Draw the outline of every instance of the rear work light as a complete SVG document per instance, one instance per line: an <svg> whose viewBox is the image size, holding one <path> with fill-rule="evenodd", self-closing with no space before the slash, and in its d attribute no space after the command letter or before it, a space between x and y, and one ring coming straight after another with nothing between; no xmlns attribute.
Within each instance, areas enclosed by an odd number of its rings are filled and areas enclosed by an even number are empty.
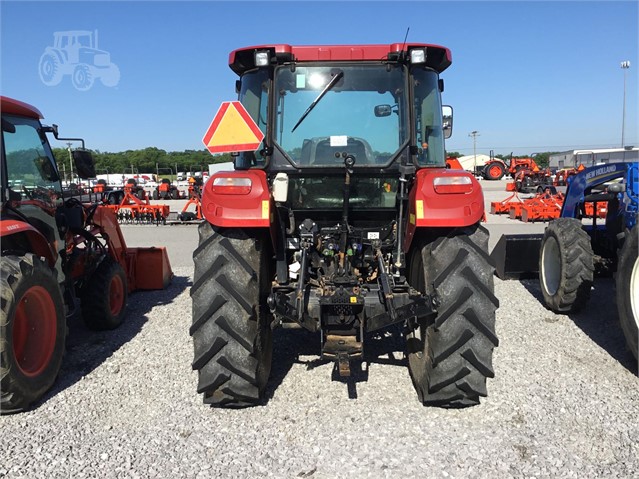
<svg viewBox="0 0 639 479"><path fill-rule="evenodd" d="M473 188L471 177L466 176L442 176L434 178L433 184L435 192L439 194L464 194L472 192Z"/></svg>
<svg viewBox="0 0 639 479"><path fill-rule="evenodd" d="M250 178L242 177L217 177L213 179L212 188L212 192L217 194L232 195L248 195L251 191L252 183Z"/></svg>
<svg viewBox="0 0 639 479"><path fill-rule="evenodd" d="M422 64L426 62L427 55L426 50L425 48L422 48L418 49L414 49L410 50L410 60L411 64Z"/></svg>
<svg viewBox="0 0 639 479"><path fill-rule="evenodd" d="M258 51L256 52L255 53L255 65L258 67L268 66L270 60L268 51Z"/></svg>

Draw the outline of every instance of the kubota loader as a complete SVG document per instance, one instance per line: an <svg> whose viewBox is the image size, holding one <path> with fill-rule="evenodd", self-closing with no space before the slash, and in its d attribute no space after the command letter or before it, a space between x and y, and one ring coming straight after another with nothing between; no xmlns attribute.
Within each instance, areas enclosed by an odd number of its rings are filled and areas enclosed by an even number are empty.
<svg viewBox="0 0 639 479"><path fill-rule="evenodd" d="M113 210L101 203L83 204L77 197L64 197L59 172L46 135L51 132L59 141L57 126L42 126L42 113L32 106L10 98L0 97L0 105L2 113L0 238L1 242L0 287L2 298L0 319L0 413L22 412L39 399L53 385L61 365L67 331L67 318L79 311L87 327L98 330L117 328L125 318L127 297L130 292L141 289L161 289L167 286L172 274L165 248L127 248ZM89 151L82 149L73 151L73 159L79 177L85 179L95 177L93 161Z"/></svg>

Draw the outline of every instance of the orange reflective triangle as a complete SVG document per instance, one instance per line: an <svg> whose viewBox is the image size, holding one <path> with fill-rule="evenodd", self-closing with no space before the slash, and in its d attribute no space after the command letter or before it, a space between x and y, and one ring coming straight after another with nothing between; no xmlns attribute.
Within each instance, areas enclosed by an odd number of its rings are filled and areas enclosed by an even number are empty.
<svg viewBox="0 0 639 479"><path fill-rule="evenodd" d="M223 103L216 114L203 139L204 144L212 154L245 151L253 151L257 149L261 143L264 137L263 133L241 103L237 101Z"/></svg>

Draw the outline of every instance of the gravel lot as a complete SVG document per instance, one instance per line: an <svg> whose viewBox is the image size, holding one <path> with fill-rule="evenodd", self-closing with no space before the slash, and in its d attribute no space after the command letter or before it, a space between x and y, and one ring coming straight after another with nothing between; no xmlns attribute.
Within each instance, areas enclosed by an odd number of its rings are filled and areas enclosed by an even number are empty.
<svg viewBox="0 0 639 479"><path fill-rule="evenodd" d="M489 395L480 406L463 410L424 408L418 402L407 371L401 339L390 333L371 341L369 368L345 384L333 374L333 364L318 362L319 337L300 331L276 331L273 371L266 405L248 410L222 410L205 407L196 392L196 373L191 370L192 346L188 331L190 324L191 253L198 239L194 226L124 227L130 245L167 244L176 277L167 291L139 293L130 296L128 321L117 331L90 334L77 320L72 324L63 368L55 388L29 413L0 417L0 477L301 477L324 478L349 477L595 477L637 477L639 464L639 380L634 359L625 349L623 336L617 325L613 281L598 279L588 310L572 317L556 315L543 308L537 281L494 281L501 304L496 316L500 346L495 352L496 378L489 381ZM506 197L502 184L487 186L487 201ZM510 223L510 228L520 232L544 226ZM503 220L488 218L490 228Z"/></svg>

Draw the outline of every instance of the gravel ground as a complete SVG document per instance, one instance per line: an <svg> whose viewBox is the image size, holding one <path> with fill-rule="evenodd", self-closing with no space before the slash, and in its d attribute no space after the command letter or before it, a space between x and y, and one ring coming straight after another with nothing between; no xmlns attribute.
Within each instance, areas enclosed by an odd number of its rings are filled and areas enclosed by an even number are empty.
<svg viewBox="0 0 639 479"><path fill-rule="evenodd" d="M273 370L266 405L246 410L222 410L205 407L196 391L197 376L191 369L192 345L189 337L191 268L169 243L176 279L167 291L139 293L130 296L127 322L117 331L89 333L79 321L73 321L63 368L55 388L29 413L0 417L0 477L276 477L281 478L396 477L639 477L639 380L634 359L625 349L623 336L617 325L613 282L609 279L598 280L588 310L572 317L556 315L543 308L537 281L494 281L501 306L497 313L497 332L501 341L494 358L496 377L489 381L489 395L480 406L463 410L424 408L418 402L407 371L401 338L390 333L370 340L368 368L346 384L333 373L333 364L318 362L319 337L302 331L276 330ZM157 231L171 231L170 240L190 253L194 227L164 227L151 234L140 227L126 227L125 234L133 244L151 244L160 237Z"/></svg>

